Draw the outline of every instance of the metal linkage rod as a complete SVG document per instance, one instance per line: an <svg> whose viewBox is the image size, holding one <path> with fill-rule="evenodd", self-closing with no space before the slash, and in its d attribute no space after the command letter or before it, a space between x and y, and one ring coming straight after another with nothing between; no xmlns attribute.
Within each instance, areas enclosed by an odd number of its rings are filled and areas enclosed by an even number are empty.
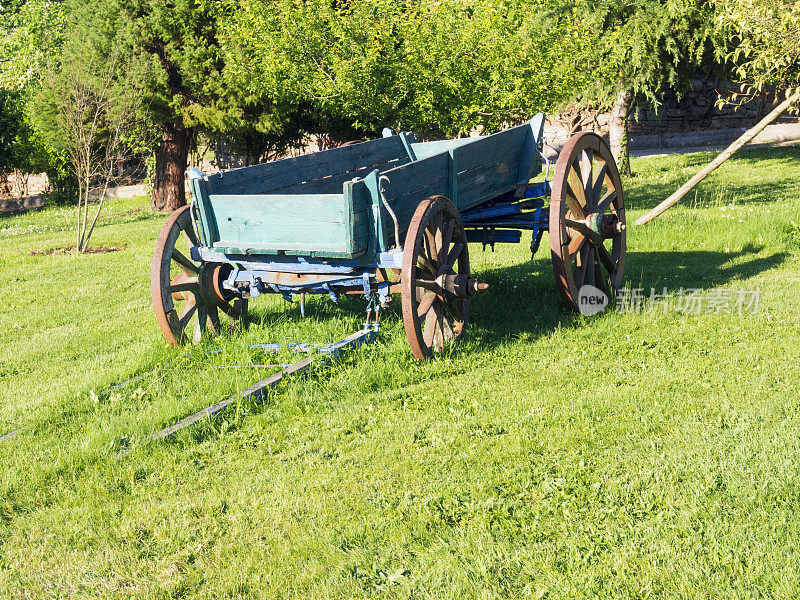
<svg viewBox="0 0 800 600"><path fill-rule="evenodd" d="M181 420L174 424L151 435L149 439L154 440L166 438L183 429L198 422L207 417L212 417L240 398L251 398L258 402L263 399L265 390L274 387L285 378L309 367L317 357L311 356L288 367L266 379L260 381L244 390L237 396L231 396L217 403L207 407Z"/></svg>
<svg viewBox="0 0 800 600"><path fill-rule="evenodd" d="M148 439L153 441L166 438L185 428L218 414L240 398L252 398L257 404L262 401L267 390L276 386L285 378L307 369L316 361L321 360L323 356L335 358L348 349L352 349L373 341L377 338L378 330L377 324L372 325L356 332L337 342L318 348L316 353L296 363L287 366L279 372L250 386L237 395L231 396L219 402L209 406L151 435ZM125 456L132 449L126 448L119 453Z"/></svg>

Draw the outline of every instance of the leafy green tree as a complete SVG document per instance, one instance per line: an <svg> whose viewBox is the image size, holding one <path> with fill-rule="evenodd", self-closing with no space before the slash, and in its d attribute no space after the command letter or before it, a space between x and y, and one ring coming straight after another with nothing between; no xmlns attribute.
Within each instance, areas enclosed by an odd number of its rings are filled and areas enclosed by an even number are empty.
<svg viewBox="0 0 800 600"><path fill-rule="evenodd" d="M153 153L152 184L152 203L155 208L173 210L185 204L184 176L189 152L202 132L207 137L234 137L254 132L279 138L288 117L278 108L270 104L268 96L242 93L234 79L226 89L223 77L225 62L219 37L220 22L233 11L233 5L212 0L90 0L89 5L107 17L91 21L99 35L115 36L122 41L125 52L135 64L145 64L147 76L143 81L133 82L143 95L140 116L145 126L138 131L137 146L148 149Z"/></svg>
<svg viewBox="0 0 800 600"><path fill-rule="evenodd" d="M0 89L0 181L5 182L8 175L16 168L19 138L24 129L25 125L19 99L20 93Z"/></svg>
<svg viewBox="0 0 800 600"><path fill-rule="evenodd" d="M54 194L59 195L72 190L74 182L64 168L64 160L46 144L34 126L31 105L32 99L45 65L56 55L64 37L67 10L65 3L58 0L8 0L0 3L0 139L0 169L2 177L13 171L23 174L46 172Z"/></svg>
<svg viewBox="0 0 800 600"><path fill-rule="evenodd" d="M41 72L49 59L57 53L67 30L65 26L68 13L67 4L61 0L6 0L0 3L0 88L21 91L35 85Z"/></svg>
<svg viewBox="0 0 800 600"><path fill-rule="evenodd" d="M634 2L620 2L616 0L576 0L573 10L576 18L581 20L594 43L584 59L594 73L593 81L583 92L583 100L612 108L610 142L621 171L630 172L627 125L629 113L634 102L642 99L657 107L667 90L681 92L688 88L691 78L701 73L719 69L725 41L714 24L713 6L703 0L638 0Z"/></svg>
<svg viewBox="0 0 800 600"><path fill-rule="evenodd" d="M224 101L221 92L219 76L222 66L216 32L219 13L217 3L206 0L110 0L90 3L94 9L105 13L105 17L92 19L87 26L99 29L97 35L116 36L124 43L124 52L132 61L148 65L145 81L135 82L144 97L139 114L147 127L141 130L139 144L150 149L154 155L152 201L154 208L174 210L185 203L184 176L189 151L199 130L204 127L213 127L225 118Z"/></svg>
<svg viewBox="0 0 800 600"><path fill-rule="evenodd" d="M386 126L440 134L459 135L480 127L490 131L510 122L518 122L535 111L550 109L568 98L584 71L570 56L573 46L583 44L561 2L477 0L439 2L434 0L368 0L349 2L274 0L241 0L239 8L222 27L226 50L226 77L242 84L251 95L266 94L284 104L309 108L308 114L320 116L317 132L336 119L359 131L376 132Z"/></svg>
<svg viewBox="0 0 800 600"><path fill-rule="evenodd" d="M0 181L7 182L8 175L15 171L23 180L26 174L48 172L56 186L61 182L56 174L60 163L58 159L36 133L30 122L27 106L27 94L16 90L5 90L0 87Z"/></svg>
<svg viewBox="0 0 800 600"><path fill-rule="evenodd" d="M756 91L769 86L784 88L800 86L800 3L789 0L717 0L715 4L717 11L717 22L723 35L731 40L731 48L727 56L734 64L738 77Z"/></svg>

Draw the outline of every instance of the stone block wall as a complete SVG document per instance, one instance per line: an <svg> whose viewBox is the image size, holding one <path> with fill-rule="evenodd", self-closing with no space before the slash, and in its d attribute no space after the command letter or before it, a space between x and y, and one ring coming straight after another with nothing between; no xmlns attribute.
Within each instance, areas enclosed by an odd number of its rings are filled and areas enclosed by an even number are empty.
<svg viewBox="0 0 800 600"><path fill-rule="evenodd" d="M638 135L675 133L714 129L739 128L750 128L782 101L782 96L770 91L749 99L742 98L740 102L730 102L718 107L716 102L733 94L741 94L742 88L737 84L712 80L693 80L691 89L679 97L675 94L668 94L659 108L645 105L636 106L629 118L629 130L633 139ZM605 111L570 107L550 118L545 129L547 139L556 145L563 143L574 133L580 131L594 131L604 135L608 133L610 114ZM785 113L776 123L800 122L800 115L796 112Z"/></svg>

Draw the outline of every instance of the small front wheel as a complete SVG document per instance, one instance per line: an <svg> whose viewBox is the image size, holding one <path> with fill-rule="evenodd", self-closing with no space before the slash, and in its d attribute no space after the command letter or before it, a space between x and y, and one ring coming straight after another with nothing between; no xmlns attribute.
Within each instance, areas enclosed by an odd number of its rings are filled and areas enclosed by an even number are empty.
<svg viewBox="0 0 800 600"><path fill-rule="evenodd" d="M173 346L179 346L190 340L194 343L199 342L206 330L216 334L220 329L219 309L235 320L241 319L246 312L246 301L222 291L222 281L230 268L224 265L199 263L191 259L190 248L199 245L188 205L173 212L164 225L156 243L151 269L151 289L153 305L158 325L167 342Z"/></svg>

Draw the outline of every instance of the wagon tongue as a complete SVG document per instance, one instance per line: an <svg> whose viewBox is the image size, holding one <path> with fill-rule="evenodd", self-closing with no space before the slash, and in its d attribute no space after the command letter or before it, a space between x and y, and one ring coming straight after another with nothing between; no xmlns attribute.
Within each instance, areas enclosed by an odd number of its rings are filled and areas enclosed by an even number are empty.
<svg viewBox="0 0 800 600"><path fill-rule="evenodd" d="M488 288L488 284L479 282L466 275L458 274L444 274L437 277L435 281L445 292L451 295L462 298L466 298L478 291L484 290Z"/></svg>

